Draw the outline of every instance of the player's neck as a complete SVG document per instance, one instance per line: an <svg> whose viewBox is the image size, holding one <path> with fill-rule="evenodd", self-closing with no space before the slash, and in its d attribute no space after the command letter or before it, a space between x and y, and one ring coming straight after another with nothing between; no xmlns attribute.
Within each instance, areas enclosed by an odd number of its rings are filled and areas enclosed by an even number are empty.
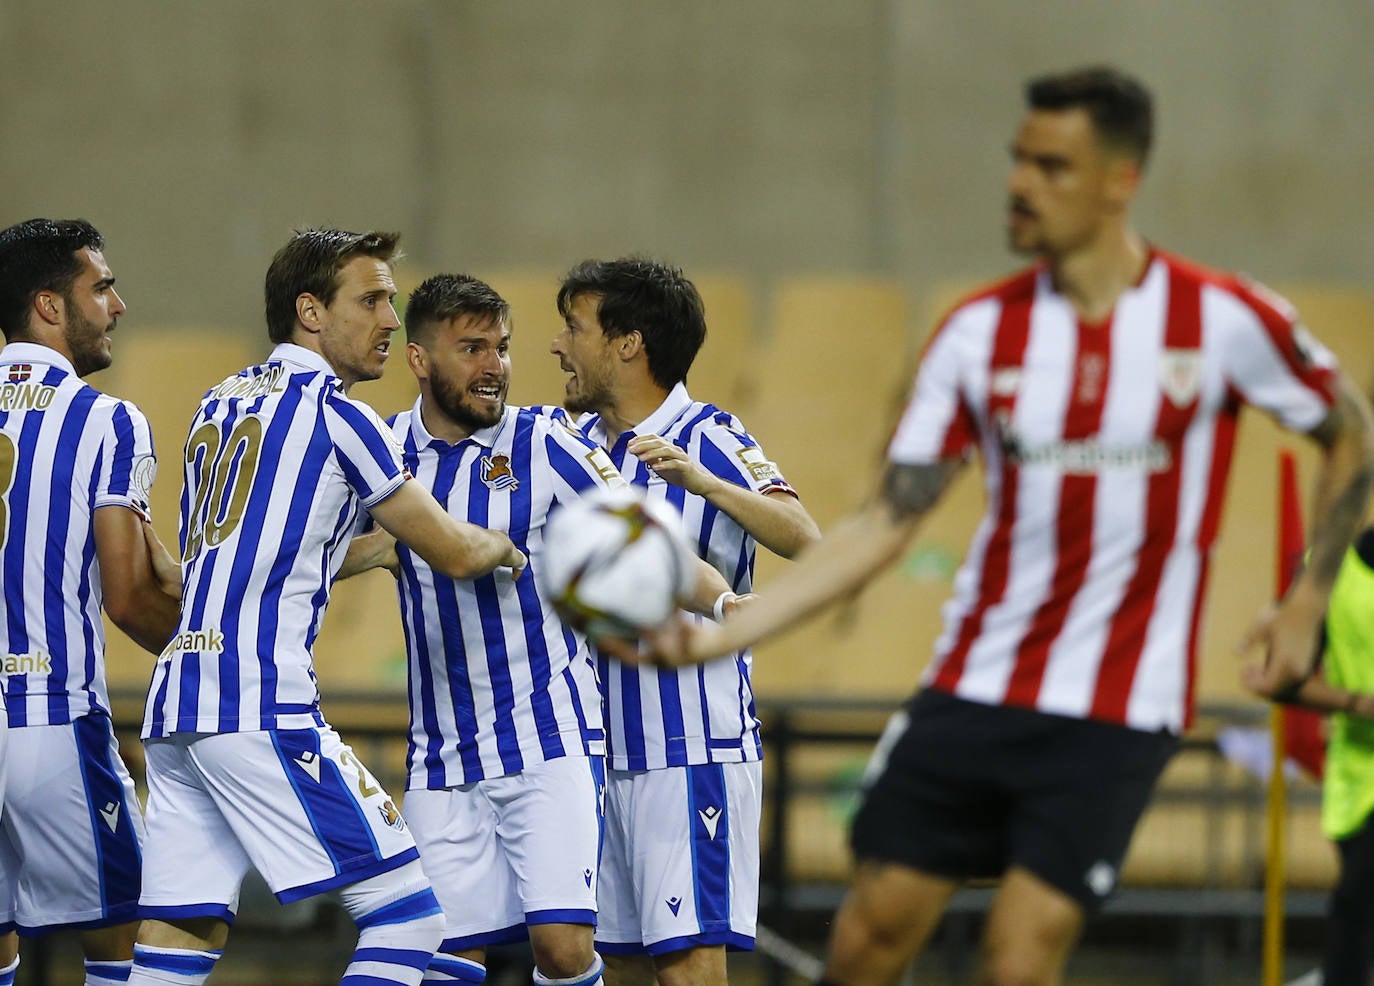
<svg viewBox="0 0 1374 986"><path fill-rule="evenodd" d="M1149 247L1129 226L1113 230L1084 247L1058 258L1050 258L1050 269L1056 290L1072 304L1081 319L1092 324L1108 318L1122 294L1140 282L1149 260Z"/></svg>
<svg viewBox="0 0 1374 986"><path fill-rule="evenodd" d="M470 437L476 430L453 420L440 410L431 399L425 399L426 395L422 395L420 406L421 421L427 433L451 445L460 443Z"/></svg>
<svg viewBox="0 0 1374 986"><path fill-rule="evenodd" d="M621 384L613 402L600 411L601 423L609 445L613 445L623 433L636 427L656 411L666 398L668 392L650 382L645 381L635 384Z"/></svg>

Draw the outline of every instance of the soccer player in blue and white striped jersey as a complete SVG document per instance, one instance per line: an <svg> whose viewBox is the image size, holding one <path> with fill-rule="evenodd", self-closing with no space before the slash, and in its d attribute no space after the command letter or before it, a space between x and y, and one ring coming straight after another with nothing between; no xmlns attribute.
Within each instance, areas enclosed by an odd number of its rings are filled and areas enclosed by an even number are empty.
<svg viewBox="0 0 1374 986"><path fill-rule="evenodd" d="M465 275L437 275L413 291L406 306L407 358L421 389L416 405L390 419L410 472L458 519L506 531L529 556L531 571L517 583L488 576L470 581L447 578L406 547L398 547L400 602L408 652L411 720L405 812L445 915L448 929L425 981L481 983L487 947L528 937L534 951L537 986L595 986L603 968L593 942L604 773L601 697L587 640L559 619L537 581L547 515L591 488L624 483L604 451L574 430L562 408L514 407L505 403L511 373L509 305L488 284Z"/></svg>
<svg viewBox="0 0 1374 986"><path fill-rule="evenodd" d="M26 937L61 928L81 928L89 985L127 980L137 919L143 825L132 782L117 752L105 680L102 605L117 626L155 655L175 628L179 606L157 581L143 530L156 463L148 422L136 405L101 394L80 378L111 364L112 331L125 308L106 260L102 235L86 221L33 219L0 231L0 326L7 342L0 354L0 588L3 592L0 657L9 727L5 808L0 833L0 932L18 928ZM0 983L11 983L17 963L12 940L0 947Z"/></svg>
<svg viewBox="0 0 1374 986"><path fill-rule="evenodd" d="M343 982L347 986L419 983L442 933L442 915L397 806L321 716L310 650L362 509L448 576L473 578L507 565L500 578L509 581L524 568L524 557L505 534L454 521L406 472L395 439L374 411L346 396L351 384L380 376L397 323L391 263L397 252L395 234L310 230L294 235L269 265L265 289L269 337L277 345L270 357L211 388L194 416L186 445L181 534L184 574L182 621L155 668L145 716L149 801L141 927L131 983L142 986L171 981L193 986L207 978L228 934L243 876L254 865L283 903L337 888L361 932Z"/></svg>
<svg viewBox="0 0 1374 986"><path fill-rule="evenodd" d="M750 681L750 653L744 652L680 672L630 666L603 656L601 666L607 711L608 774L597 944L619 985L657 979L665 986L718 986L726 982L725 947L752 948L757 908L761 746ZM739 595L750 593L756 541L789 558L820 534L787 482L733 415L690 398L683 382L706 333L704 309L696 288L680 271L648 260L584 261L567 274L557 299L566 326L551 346L569 374L564 404L572 412L591 412L578 422L583 433L605 447L622 476L682 511L688 539ZM733 597L725 593L715 607L717 619ZM629 958L647 952L653 966Z"/></svg>

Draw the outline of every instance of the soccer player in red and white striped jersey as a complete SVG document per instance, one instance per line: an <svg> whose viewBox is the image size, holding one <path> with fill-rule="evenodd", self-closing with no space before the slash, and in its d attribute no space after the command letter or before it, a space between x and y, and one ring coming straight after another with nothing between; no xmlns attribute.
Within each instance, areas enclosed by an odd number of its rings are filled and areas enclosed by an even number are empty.
<svg viewBox="0 0 1374 986"><path fill-rule="evenodd" d="M956 581L944 628L920 692L888 728L852 836L858 863L854 885L836 918L825 979L845 984L893 983L925 941L957 886L970 876L1002 877L987 920L980 982L1057 983L1084 919L1109 894L1138 816L1190 716L1199 609L1240 407L1251 403L1322 446L1309 565L1277 608L1259 620L1250 636L1269 651L1257 687L1270 696L1284 696L1309 672L1329 588L1365 508L1373 463L1369 407L1284 301L1241 277L1217 273L1154 248L1134 230L1129 213L1152 138L1152 97L1139 83L1112 69L1088 69L1034 80L1027 87L1028 111L1013 141L1007 231L1012 249L1038 258L1033 267L967 299L938 327L924 353L911 398L892 439L882 491L724 625L687 628L680 639L659 641L660 658L672 663L729 653L779 631L861 585L897 558L956 470L975 449L983 460L987 509Z"/></svg>

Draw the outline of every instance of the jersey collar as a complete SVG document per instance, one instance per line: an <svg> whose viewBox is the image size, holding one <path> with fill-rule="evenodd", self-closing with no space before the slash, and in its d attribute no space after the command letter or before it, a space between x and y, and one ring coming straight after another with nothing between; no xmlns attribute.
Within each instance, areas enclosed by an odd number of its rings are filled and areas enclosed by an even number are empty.
<svg viewBox="0 0 1374 986"><path fill-rule="evenodd" d="M679 382L669 392L662 403L649 416L620 436L616 444L625 441L629 438L647 434L660 435L691 405L692 401L683 383ZM589 430L588 437L604 447L608 447L606 435L601 416L599 414Z"/></svg>
<svg viewBox="0 0 1374 986"><path fill-rule="evenodd" d="M460 447L469 442L474 443L488 449L494 447L497 437L518 411L517 407L507 404L501 418L494 426L476 431L466 439L457 443L452 443L432 435L425 426L421 412L422 398L417 398L412 408L410 427L416 439L417 446L441 452Z"/></svg>
<svg viewBox="0 0 1374 986"><path fill-rule="evenodd" d="M55 349L38 343L26 342L12 342L6 344L0 352L0 362L6 363L19 362L38 362L53 366L71 375L77 375L74 367L67 357Z"/></svg>
<svg viewBox="0 0 1374 986"><path fill-rule="evenodd" d="M327 374L338 379L338 374L322 354L293 343L285 342L276 345L268 359L269 362L285 362L310 370Z"/></svg>

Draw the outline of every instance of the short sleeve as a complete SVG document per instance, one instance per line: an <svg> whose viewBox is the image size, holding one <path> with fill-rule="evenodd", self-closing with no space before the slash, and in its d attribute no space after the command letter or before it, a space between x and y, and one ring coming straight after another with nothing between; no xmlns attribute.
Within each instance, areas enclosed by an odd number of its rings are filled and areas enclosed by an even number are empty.
<svg viewBox="0 0 1374 986"><path fill-rule="evenodd" d="M1338 365L1335 356L1302 325L1295 309L1286 300L1255 283L1241 280L1236 291L1211 290L1204 296L1204 325L1212 316L1222 328L1221 341L1228 382L1244 401L1271 414L1281 425L1299 432L1309 432L1321 424L1334 404L1338 385Z"/></svg>
<svg viewBox="0 0 1374 986"><path fill-rule="evenodd" d="M717 412L712 421L697 431L699 446L696 457L698 462L715 476L762 493L783 492L796 496L795 492L774 462L769 459L757 441L748 433L737 419L725 412Z"/></svg>
<svg viewBox="0 0 1374 986"><path fill-rule="evenodd" d="M888 448L888 461L908 465L929 464L943 459L968 457L977 440L975 419L964 399L961 385L964 375L959 317L957 313L937 330L922 356L908 402L899 420Z"/></svg>
<svg viewBox="0 0 1374 986"><path fill-rule="evenodd" d="M365 506L370 507L385 499L397 490L409 476L403 462L403 451L398 441L377 413L368 406L339 395L331 395L326 399L324 418L336 457L347 482Z"/></svg>
<svg viewBox="0 0 1374 986"><path fill-rule="evenodd" d="M124 506L133 510L145 519L150 519L150 493L158 470L151 430L146 417L136 405L126 401L119 401L114 405L102 443L99 469L91 502L92 509L108 506Z"/></svg>

